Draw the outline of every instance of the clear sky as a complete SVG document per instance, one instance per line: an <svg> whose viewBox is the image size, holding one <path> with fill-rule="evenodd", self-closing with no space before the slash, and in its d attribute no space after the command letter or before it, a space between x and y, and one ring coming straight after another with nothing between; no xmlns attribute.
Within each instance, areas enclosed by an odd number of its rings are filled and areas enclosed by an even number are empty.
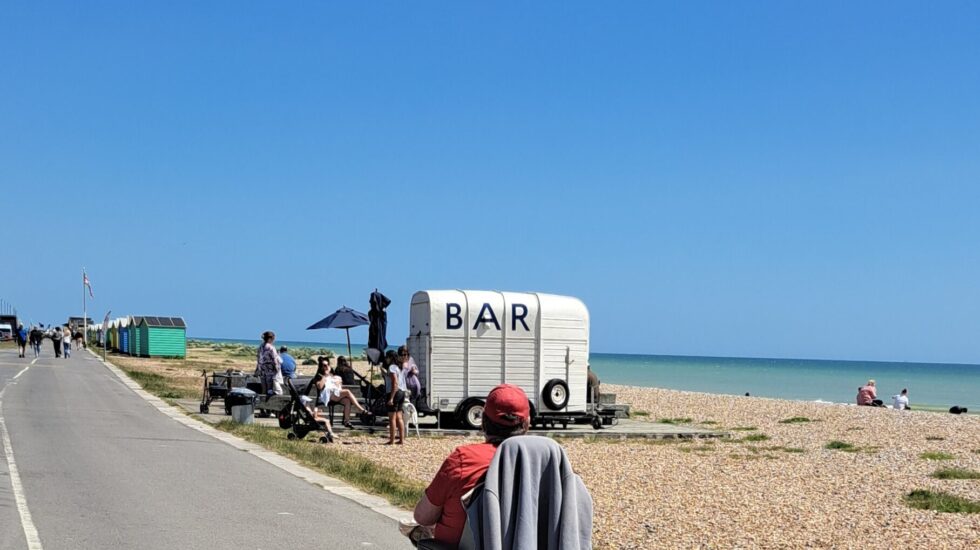
<svg viewBox="0 0 980 550"><path fill-rule="evenodd" d="M410 294L419 289L460 288L538 291L579 296L591 311L593 352L863 359L980 363L980 4L974 2L511 2L505 3L139 2L24 2L0 6L0 178L6 249L0 262L0 295L31 319L48 323L81 313L81 267L87 267L95 292L89 316L142 314L184 316L191 335L253 339L268 328L291 340L342 341L342 333L304 331L305 327L344 304L366 311L369 293L376 287L390 297L389 340L405 338Z"/></svg>

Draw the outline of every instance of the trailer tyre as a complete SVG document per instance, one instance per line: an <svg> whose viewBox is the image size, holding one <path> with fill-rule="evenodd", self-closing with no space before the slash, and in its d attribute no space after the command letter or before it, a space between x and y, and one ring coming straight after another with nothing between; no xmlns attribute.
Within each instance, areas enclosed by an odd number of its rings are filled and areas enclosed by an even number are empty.
<svg viewBox="0 0 980 550"><path fill-rule="evenodd" d="M545 384L542 397L546 406L550 409L555 410L559 410L565 407L569 400L569 389L567 384L564 380L558 379L552 379Z"/></svg>
<svg viewBox="0 0 980 550"><path fill-rule="evenodd" d="M478 430L482 428L482 419L485 403L481 400L475 399L465 403L460 409L458 420L465 428L473 430Z"/></svg>

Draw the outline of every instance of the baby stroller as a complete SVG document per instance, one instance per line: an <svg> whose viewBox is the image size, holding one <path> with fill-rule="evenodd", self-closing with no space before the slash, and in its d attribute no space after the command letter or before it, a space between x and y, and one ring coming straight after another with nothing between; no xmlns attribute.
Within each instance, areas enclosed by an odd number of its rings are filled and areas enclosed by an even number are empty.
<svg viewBox="0 0 980 550"><path fill-rule="evenodd" d="M367 412L359 415L361 422L366 426L372 426L377 425L378 421L387 417L386 396L383 385L376 386L371 383L368 378L355 371L353 374L359 384L362 403Z"/></svg>
<svg viewBox="0 0 980 550"><path fill-rule="evenodd" d="M288 440L305 439L310 432L315 430L323 433L318 440L322 443L333 443L333 438L326 426L326 420L317 420L312 413L311 406L316 406L315 399L299 393L292 384L290 379L285 380L290 395L290 399L286 406L281 409L277 416L279 427L290 431L287 435Z"/></svg>

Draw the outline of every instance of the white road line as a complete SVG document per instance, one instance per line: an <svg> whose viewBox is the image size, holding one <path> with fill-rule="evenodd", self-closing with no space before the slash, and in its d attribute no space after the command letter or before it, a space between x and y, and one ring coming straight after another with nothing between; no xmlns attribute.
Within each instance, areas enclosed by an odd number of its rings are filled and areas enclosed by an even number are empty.
<svg viewBox="0 0 980 550"><path fill-rule="evenodd" d="M43 550L37 529L34 524L27 504L23 487L15 460L8 432L2 412L2 398L7 388L5 386L0 392L0 437L2 441L5 457L8 467L12 490L27 543L28 550ZM28 370L28 365L13 378L15 379Z"/></svg>
<svg viewBox="0 0 980 550"><path fill-rule="evenodd" d="M30 365L34 365L37 362L38 358L34 358L31 362Z"/></svg>
<svg viewBox="0 0 980 550"><path fill-rule="evenodd" d="M12 378L12 380L15 380L30 368L30 366L26 366L28 367L25 367ZM0 393L0 396L2 396L2 393Z"/></svg>

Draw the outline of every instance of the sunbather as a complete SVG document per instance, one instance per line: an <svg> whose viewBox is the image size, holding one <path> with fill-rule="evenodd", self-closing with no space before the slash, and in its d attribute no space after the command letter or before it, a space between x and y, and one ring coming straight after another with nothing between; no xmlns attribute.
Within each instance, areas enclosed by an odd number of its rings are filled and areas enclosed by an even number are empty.
<svg viewBox="0 0 980 550"><path fill-rule="evenodd" d="M319 401L325 405L336 403L343 405L343 425L348 428L354 428L350 421L350 412L353 407L359 413L366 412L352 392L343 388L342 378L334 375L327 361L321 361L317 374L314 380L319 396Z"/></svg>

